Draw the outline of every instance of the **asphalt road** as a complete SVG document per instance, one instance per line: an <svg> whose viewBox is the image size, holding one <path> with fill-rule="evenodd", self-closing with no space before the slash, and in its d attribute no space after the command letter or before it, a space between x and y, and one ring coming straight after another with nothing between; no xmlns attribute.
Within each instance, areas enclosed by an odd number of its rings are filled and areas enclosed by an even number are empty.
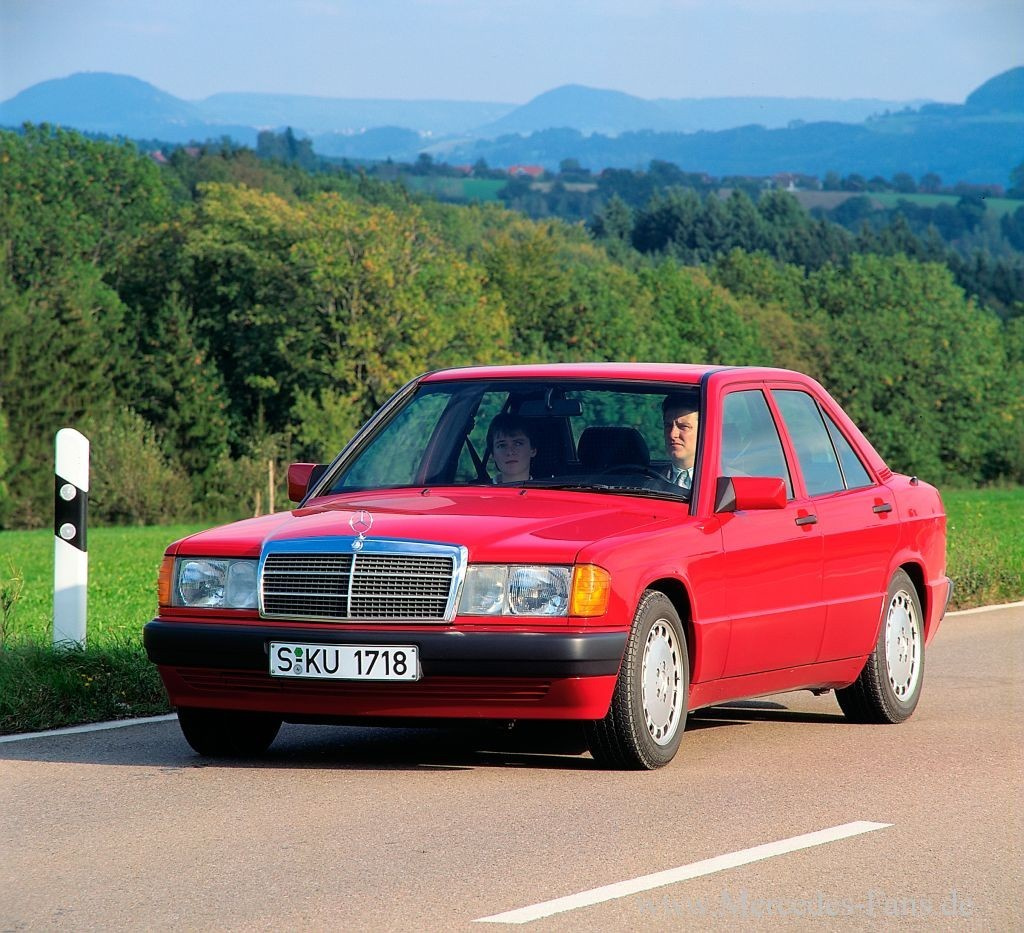
<svg viewBox="0 0 1024 933"><path fill-rule="evenodd" d="M202 760L191 752L173 720L0 743L0 930L487 930L518 919L534 930L688 929L1024 930L1024 817L1024 606L947 617L927 656L924 695L913 719L897 727L846 724L833 698L790 693L693 715L677 759L655 773L605 773L572 747L573 732L396 730L286 726L265 761L255 765Z"/></svg>

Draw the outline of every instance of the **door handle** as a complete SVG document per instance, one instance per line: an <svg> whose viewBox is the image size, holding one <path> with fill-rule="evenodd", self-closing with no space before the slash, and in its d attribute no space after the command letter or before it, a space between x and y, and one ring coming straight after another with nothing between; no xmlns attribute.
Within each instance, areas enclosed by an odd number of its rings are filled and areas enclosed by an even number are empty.
<svg viewBox="0 0 1024 933"><path fill-rule="evenodd" d="M796 525L800 526L809 525L817 524L817 516L813 514L797 517L795 520Z"/></svg>
<svg viewBox="0 0 1024 933"><path fill-rule="evenodd" d="M872 511L877 514L878 513L887 513L892 511L892 505L889 503L881 503L873 506Z"/></svg>

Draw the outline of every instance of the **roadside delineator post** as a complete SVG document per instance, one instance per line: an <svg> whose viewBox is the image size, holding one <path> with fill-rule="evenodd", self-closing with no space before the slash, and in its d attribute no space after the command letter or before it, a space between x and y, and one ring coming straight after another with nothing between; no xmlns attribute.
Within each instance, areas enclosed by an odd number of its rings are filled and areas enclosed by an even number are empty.
<svg viewBox="0 0 1024 933"><path fill-rule="evenodd" d="M86 634L88 562L86 536L89 481L89 440L72 427L57 431L55 442L54 531L55 536L53 641L55 646L85 646Z"/></svg>

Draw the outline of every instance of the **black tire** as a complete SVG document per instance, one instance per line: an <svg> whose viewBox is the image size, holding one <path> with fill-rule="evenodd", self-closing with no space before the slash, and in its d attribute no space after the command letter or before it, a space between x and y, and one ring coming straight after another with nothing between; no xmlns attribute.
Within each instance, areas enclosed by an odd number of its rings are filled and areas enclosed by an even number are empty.
<svg viewBox="0 0 1024 933"><path fill-rule="evenodd" d="M658 591L647 591L639 603L627 641L609 712L603 719L587 724L587 737L591 755L602 765L621 769L652 770L668 764L676 754L685 726L689 687L689 666L685 637L678 613L669 598Z"/></svg>
<svg viewBox="0 0 1024 933"><path fill-rule="evenodd" d="M918 704L924 676L924 633L922 608L916 589L906 573L900 569L892 577L883 606L879 635L874 649L857 680L849 687L836 690L836 697L846 717L854 722L879 724L898 723L908 719Z"/></svg>
<svg viewBox="0 0 1024 933"><path fill-rule="evenodd" d="M211 757L252 757L260 755L266 751L277 736L282 722L280 718L258 713L194 708L178 708L179 725L188 744L200 755Z"/></svg>

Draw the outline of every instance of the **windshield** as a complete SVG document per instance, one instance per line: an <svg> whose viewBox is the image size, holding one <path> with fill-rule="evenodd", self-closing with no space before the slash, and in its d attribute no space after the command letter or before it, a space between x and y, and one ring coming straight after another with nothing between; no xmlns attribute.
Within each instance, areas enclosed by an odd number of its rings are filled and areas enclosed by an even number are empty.
<svg viewBox="0 0 1024 933"><path fill-rule="evenodd" d="M697 386L636 383L500 380L422 383L387 419L362 434L337 466L319 494L397 487L507 485L571 489L688 499L696 437L689 448L689 464L670 436L673 419L690 410L694 424L699 407ZM680 468L689 465L689 474L680 482Z"/></svg>

